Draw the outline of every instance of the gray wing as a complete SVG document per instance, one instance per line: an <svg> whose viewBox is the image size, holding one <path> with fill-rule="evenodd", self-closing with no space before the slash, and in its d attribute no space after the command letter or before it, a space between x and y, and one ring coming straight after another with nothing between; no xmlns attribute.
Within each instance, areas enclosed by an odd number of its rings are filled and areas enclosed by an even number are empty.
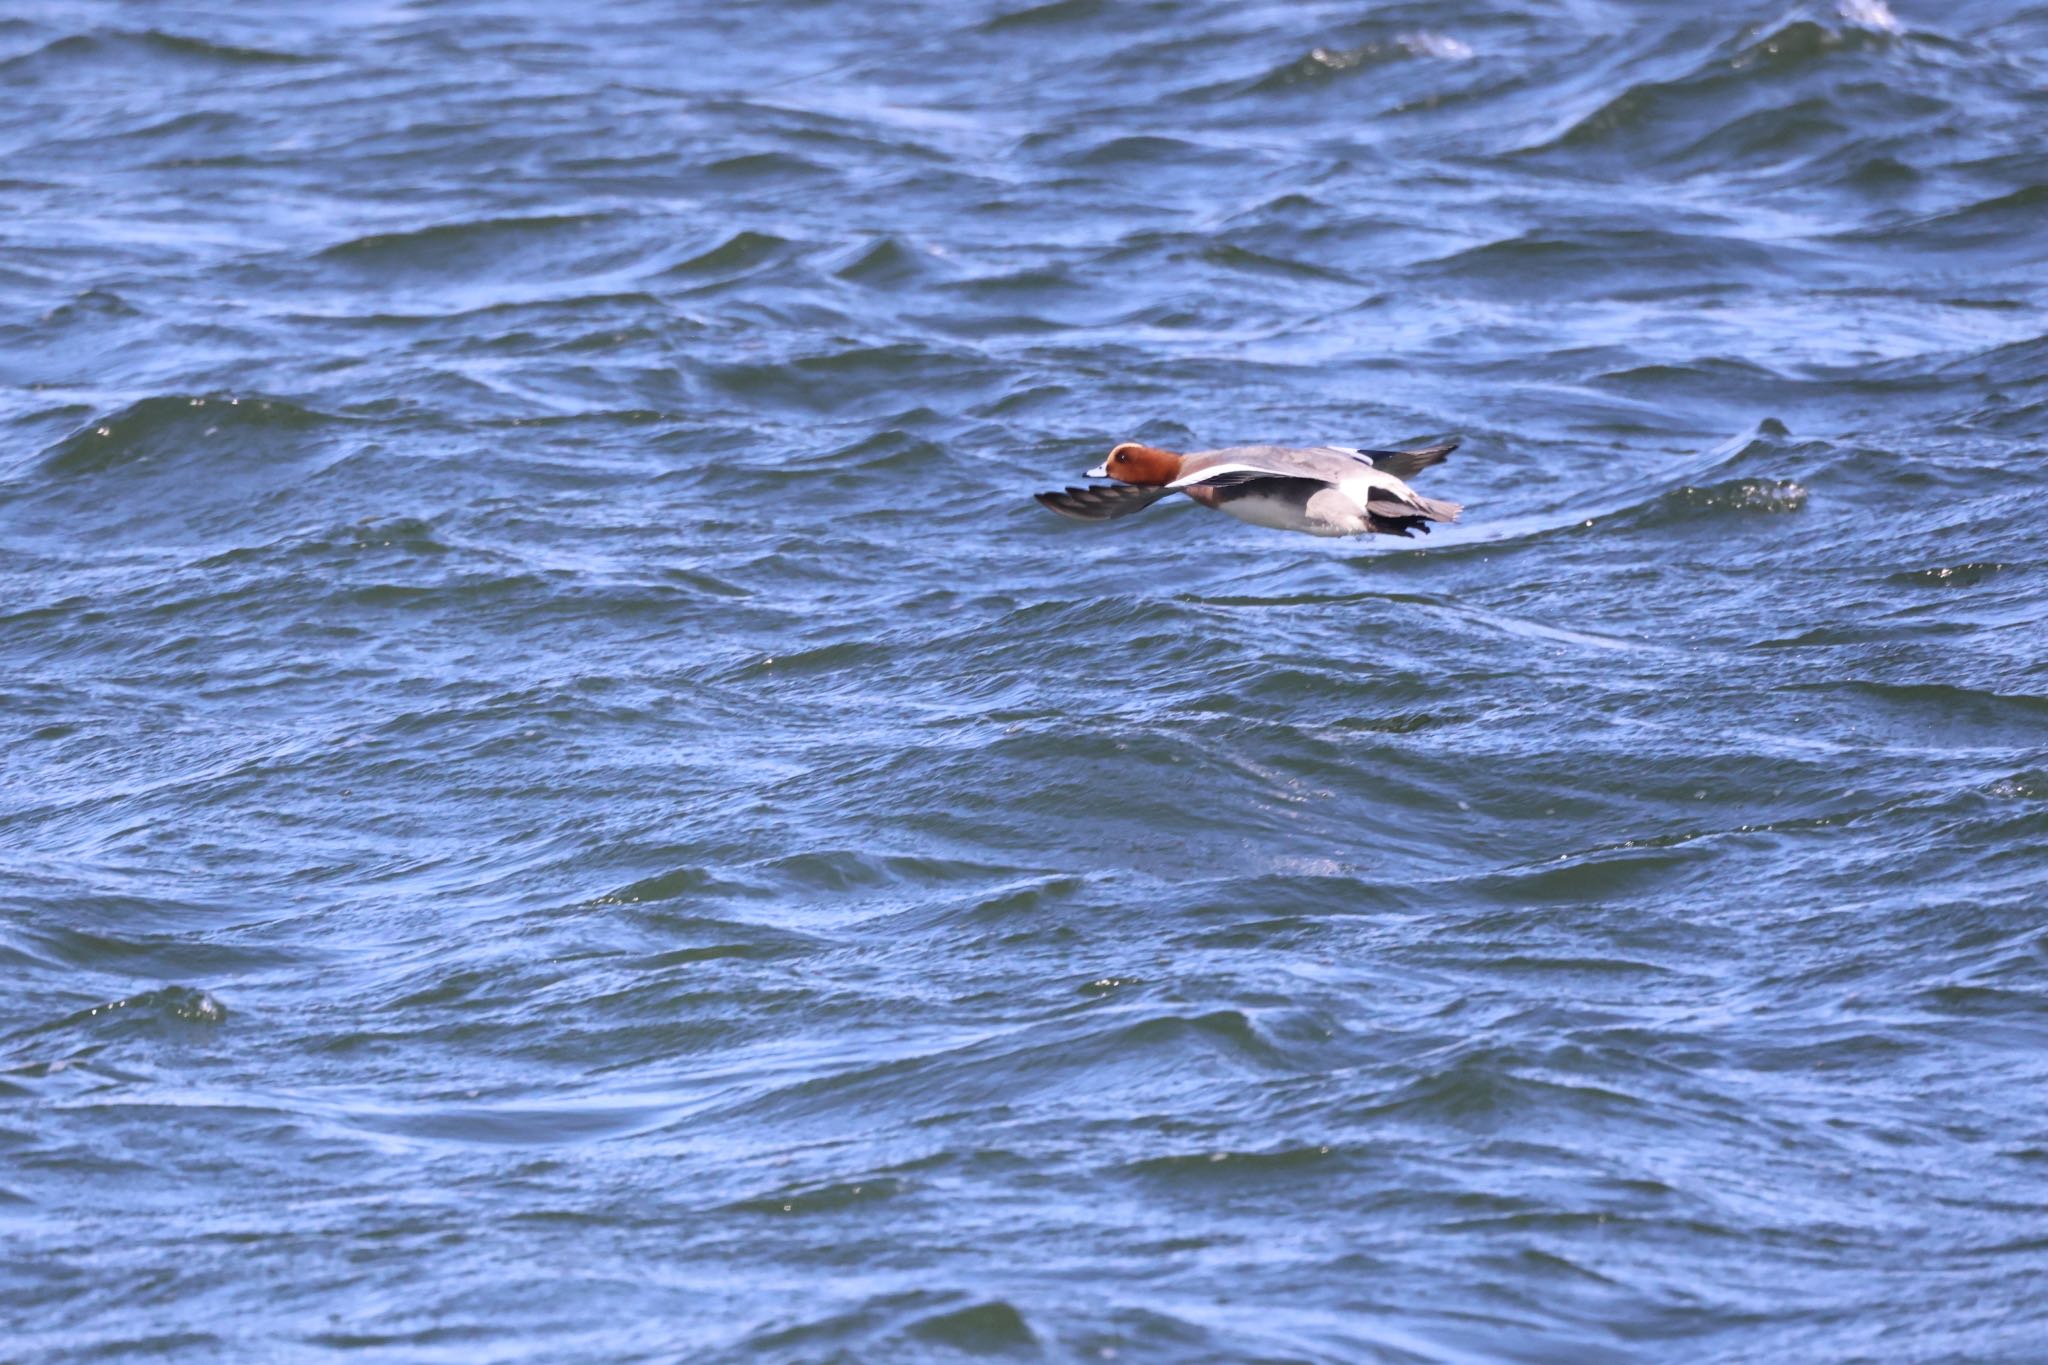
<svg viewBox="0 0 2048 1365"><path fill-rule="evenodd" d="M1185 457L1183 468L1188 471L1174 483L1178 488L1199 485L1223 487L1253 479L1268 478L1309 479L1332 485L1358 473L1361 461L1355 454L1333 447L1295 448L1266 445L1226 448L1195 453Z"/></svg>
<svg viewBox="0 0 2048 1365"><path fill-rule="evenodd" d="M1460 441L1455 438L1439 444L1411 450L1387 450L1358 448L1355 453L1369 460L1373 466L1404 480L1408 479L1425 469L1440 463L1459 446Z"/></svg>
<svg viewBox="0 0 2048 1365"><path fill-rule="evenodd" d="M1313 479L1335 484L1357 475L1361 466L1378 469L1403 479L1440 462L1459 444L1456 440L1414 450L1386 450L1329 446L1299 448L1264 445L1227 448L1196 453L1186 458L1195 467L1175 485L1184 487L1199 484L1222 487L1233 481L1264 476Z"/></svg>
<svg viewBox="0 0 2048 1365"><path fill-rule="evenodd" d="M1114 484L1081 488L1070 487L1060 492L1042 492L1034 495L1036 501L1055 513L1077 520L1096 522L1120 518L1143 510L1173 491L1158 487Z"/></svg>
<svg viewBox="0 0 2048 1365"><path fill-rule="evenodd" d="M1332 486L1326 481L1319 479L1270 475L1254 473L1231 473L1203 481L1200 487L1214 490L1214 505L1220 507L1240 498L1253 497L1297 502L1305 505L1310 498Z"/></svg>

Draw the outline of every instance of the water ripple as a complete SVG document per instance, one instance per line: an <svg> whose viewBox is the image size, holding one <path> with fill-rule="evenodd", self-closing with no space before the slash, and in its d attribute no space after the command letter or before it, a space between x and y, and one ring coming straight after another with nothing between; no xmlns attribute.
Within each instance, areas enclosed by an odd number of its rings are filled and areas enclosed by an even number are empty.
<svg viewBox="0 0 2048 1365"><path fill-rule="evenodd" d="M1871 0L1614 12L1580 0L1386 9L996 0L963 8L613 5L569 13L513 0L491 6L317 6L293 22L201 3L138 21L63 2L0 17L0 428L0 867L0 1083L11 1342L22 1357L372 1353L570 1358L1635 1359L1672 1340L1713 1359L2007 1357L2042 1334L2044 773L2043 293L2040 14L2021 6L1893 7ZM1106 527L1048 518L1027 495L1076 482L1114 443L1417 442L1464 439L1426 486L1468 510L1425 542L1329 542L1259 531L1177 499Z"/></svg>

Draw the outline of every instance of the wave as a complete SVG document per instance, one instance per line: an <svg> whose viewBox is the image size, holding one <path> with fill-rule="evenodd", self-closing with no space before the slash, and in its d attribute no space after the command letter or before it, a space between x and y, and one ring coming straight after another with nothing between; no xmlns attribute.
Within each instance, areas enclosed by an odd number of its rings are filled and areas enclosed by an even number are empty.
<svg viewBox="0 0 2048 1365"><path fill-rule="evenodd" d="M747 402L801 412L843 415L856 412L901 414L907 404L896 386L919 390L931 385L943 385L958 399L998 389L1006 377L1000 368L979 354L917 342L848 347L776 361L711 363L702 368L703 377L723 392Z"/></svg>
<svg viewBox="0 0 2048 1365"><path fill-rule="evenodd" d="M319 256L337 259L363 258L380 265L425 254L436 254L451 246L499 247L509 240L579 231L606 221L607 214L567 214L502 217L436 225L423 228L366 234L321 249Z"/></svg>
<svg viewBox="0 0 2048 1365"><path fill-rule="evenodd" d="M884 236L857 249L852 258L832 272L836 277L871 288L893 288L912 282L929 272L929 258L926 253L914 251L895 238Z"/></svg>
<svg viewBox="0 0 2048 1365"><path fill-rule="evenodd" d="M803 248L799 244L771 234L749 230L743 230L666 268L661 274L669 277L716 278L727 280L754 273L760 269L794 259L802 254Z"/></svg>
<svg viewBox="0 0 2048 1365"><path fill-rule="evenodd" d="M0 62L0 76L35 79L68 72L75 68L169 61L220 67L258 67L297 66L329 60L321 56L222 43L153 29L130 32L98 32L66 35L48 42L38 48Z"/></svg>
<svg viewBox="0 0 2048 1365"><path fill-rule="evenodd" d="M1503 542L1527 543L1562 534L1591 533L1604 526L1645 528L1719 517L1727 514L1797 512L1806 504L1806 489L1790 479L1741 477L1734 467L1775 452L1787 429L1773 419L1764 419L1752 432L1733 438L1674 468L1664 467L1647 477L1638 466L1616 467L1627 477L1627 486L1575 488L1564 502L1530 513L1449 528L1428 547L1430 555L1486 553Z"/></svg>
<svg viewBox="0 0 2048 1365"><path fill-rule="evenodd" d="M1662 291L1671 288L1672 279L1730 281L1769 286L1789 283L1801 278L1811 253L1797 247L1759 242L1740 235L1717 235L1658 228L1591 228L1568 233L1548 228L1468 248L1412 267L1418 275L1466 292L1479 287L1513 296L1630 298L1632 290Z"/></svg>
<svg viewBox="0 0 2048 1365"><path fill-rule="evenodd" d="M230 1019L230 1009L208 990L171 984L72 1011L60 1017L22 1027L0 1039L0 1046L14 1050L5 1063L16 1076L47 1077L71 1060L98 1055L113 1045L141 1038L181 1036L191 1029L220 1027ZM105 953L80 956L80 962L104 970ZM53 1047L61 1051L61 1057L51 1055ZM103 1072L110 1064L104 1060L99 1065Z"/></svg>
<svg viewBox="0 0 2048 1365"><path fill-rule="evenodd" d="M1890 585L1923 588L1969 588L1990 581L2018 567L1993 561L1974 561L1912 570L1900 570L1889 575L1885 581Z"/></svg>
<svg viewBox="0 0 2048 1365"><path fill-rule="evenodd" d="M1968 253L1973 265L2037 263L2041 257L2039 234L2042 222L2048 219L2048 183L2037 182L1936 212L1918 215L1889 215L1882 221L1837 232L1828 239L1833 242L1913 255L1935 252Z"/></svg>
<svg viewBox="0 0 2048 1365"><path fill-rule="evenodd" d="M979 26L982 31L993 33L1098 21L1103 16L1108 0L1046 0L1046 2L1006 11L986 20Z"/></svg>
<svg viewBox="0 0 2048 1365"><path fill-rule="evenodd" d="M1420 32L1340 50L1319 46L1299 58L1274 68L1242 88L1247 94L1325 85L1352 73L1360 73L1378 66L1415 59L1463 61L1475 56L1473 49L1460 39L1436 33Z"/></svg>
<svg viewBox="0 0 2048 1365"><path fill-rule="evenodd" d="M1923 40L1886 27L1803 18L1786 23L1760 36L1723 40L1702 54L1682 52L1650 60L1675 71L1628 85L1549 137L1523 146L1519 154L1625 173L1631 168L1658 176L1816 168L1830 177L1845 157L1852 166L1878 152L1856 157L1852 149L1875 145L1905 118L1936 119L1951 108L1934 63L1915 65L1911 55ZM1906 79L1899 79L1901 45L1906 49Z"/></svg>
<svg viewBox="0 0 2048 1365"><path fill-rule="evenodd" d="M1643 528L1691 522L1726 514L1783 514L1800 512L1808 501L1808 492L1802 485L1790 480L1737 479L1706 486L1686 485L1661 495L1656 504L1627 512L1612 520Z"/></svg>
<svg viewBox="0 0 2048 1365"><path fill-rule="evenodd" d="M249 444L270 433L311 431L345 420L277 397L214 392L195 395L161 395L142 399L82 427L44 452L39 466L45 474L62 478L104 473L127 466L212 459L250 451Z"/></svg>
<svg viewBox="0 0 2048 1365"><path fill-rule="evenodd" d="M1227 164L1236 161L1240 154L1179 137L1156 135L1122 135L1098 142L1059 157L1061 164L1078 168L1112 168L1125 165L1198 164L1205 162Z"/></svg>
<svg viewBox="0 0 2048 1365"><path fill-rule="evenodd" d="M1040 1334L1054 1335L1054 1323L1043 1323L1036 1331L1022 1309L1007 1300L961 1291L938 1291L907 1286L898 1291L868 1295L855 1304L820 1314L808 1304L797 1322L755 1330L736 1349L733 1355L833 1359L847 1354L905 1359L929 1357L935 1350L949 1356L1012 1356L1044 1353L1047 1344ZM754 1212L776 1212L772 1204ZM1104 1348L1102 1354L1114 1355L1114 1348Z"/></svg>
<svg viewBox="0 0 2048 1365"><path fill-rule="evenodd" d="M837 176L836 171L813 160L793 153L780 151L760 151L738 154L708 162L703 168L704 174L740 181L772 183L792 179L798 180Z"/></svg>

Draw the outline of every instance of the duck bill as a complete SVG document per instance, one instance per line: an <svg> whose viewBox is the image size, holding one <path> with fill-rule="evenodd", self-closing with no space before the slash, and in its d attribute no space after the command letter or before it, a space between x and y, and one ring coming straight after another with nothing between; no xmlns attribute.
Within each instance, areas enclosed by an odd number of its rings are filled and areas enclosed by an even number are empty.
<svg viewBox="0 0 2048 1365"><path fill-rule="evenodd" d="M1093 478L1105 478L1110 477L1105 463L1085 471L1084 477Z"/></svg>

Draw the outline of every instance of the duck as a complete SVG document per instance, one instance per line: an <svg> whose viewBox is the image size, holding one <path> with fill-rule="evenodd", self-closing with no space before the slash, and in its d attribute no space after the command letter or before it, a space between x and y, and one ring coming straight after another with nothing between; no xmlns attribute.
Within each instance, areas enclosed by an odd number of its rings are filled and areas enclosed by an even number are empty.
<svg viewBox="0 0 2048 1365"><path fill-rule="evenodd" d="M1131 515L1174 493L1254 525L1327 537L1380 534L1404 537L1429 532L1431 523L1456 522L1463 505L1418 495L1404 480L1443 461L1460 443L1456 439L1416 449L1390 450L1329 445L1302 448L1256 444L1182 454L1133 441L1116 444L1102 464L1087 471L1085 477L1112 479L1114 483L1035 494L1036 501L1059 515L1082 521L1107 521Z"/></svg>

